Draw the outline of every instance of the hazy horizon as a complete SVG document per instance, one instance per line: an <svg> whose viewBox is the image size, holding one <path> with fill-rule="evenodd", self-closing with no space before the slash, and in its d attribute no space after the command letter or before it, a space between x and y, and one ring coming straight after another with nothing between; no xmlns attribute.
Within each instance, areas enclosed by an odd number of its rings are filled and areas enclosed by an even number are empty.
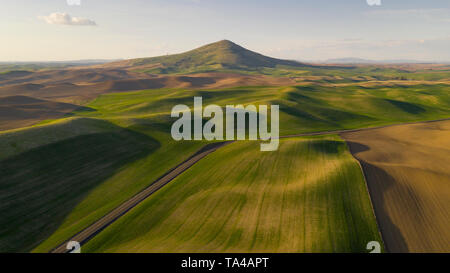
<svg viewBox="0 0 450 273"><path fill-rule="evenodd" d="M138 0L123 1L89 0L80 0L80 5L73 5L77 0L46 0L41 1L19 0L1 0L0 31L7 42L0 44L0 62L42 62L88 60L111 60L158 56L184 52L212 42L228 39L246 48L272 57L304 61L324 61L329 59L358 58L377 61L388 60L414 60L420 62L450 62L450 2L442 0L433 1L381 0L381 5L369 5L366 0L334 1L330 0L312 1L284 0L280 1L256 0L239 1L199 0L148 1Z"/></svg>

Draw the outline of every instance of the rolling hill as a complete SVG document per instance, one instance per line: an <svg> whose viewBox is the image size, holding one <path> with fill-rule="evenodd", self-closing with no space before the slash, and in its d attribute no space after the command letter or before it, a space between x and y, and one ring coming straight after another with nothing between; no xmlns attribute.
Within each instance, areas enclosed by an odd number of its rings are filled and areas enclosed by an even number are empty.
<svg viewBox="0 0 450 273"><path fill-rule="evenodd" d="M202 160L100 233L83 247L83 252L256 252L364 252L367 242L374 240L381 241L362 174L358 165L347 150L344 142L336 136L282 139L279 151L268 153L260 152L258 142L234 142L209 155L207 160Z"/></svg>
<svg viewBox="0 0 450 273"><path fill-rule="evenodd" d="M46 121L34 126L0 132L0 215L5 215L0 221L0 252L47 252L90 225L132 197L201 148L206 142L184 141L176 142L170 135L172 106L180 103L192 106L194 96L202 96L205 104L216 104L223 107L230 104L275 104L280 106L280 134L284 135L385 125L396 123L448 118L450 113L449 72L445 70L403 70L373 66L362 67L310 66L296 62L271 58L245 49L229 41L221 41L181 54L123 61L87 67L31 72L7 72L0 76L0 106L7 115L16 110L15 124L29 115ZM356 161L351 157L343 140L335 135L319 138L292 138L281 141L280 151L261 155L256 142L238 142L226 147L199 164L99 234L83 251L123 251L139 237L143 241L127 249L134 251L285 251L330 252L365 251L366 240L379 240L361 170ZM254 217L237 219L233 217L237 212ZM55 109L58 115L50 116L43 110ZM172 211L172 204L183 204L180 210ZM117 230L122 231L109 241L109 236ZM200 207L199 213L190 213Z"/></svg>
<svg viewBox="0 0 450 273"><path fill-rule="evenodd" d="M216 71L221 69L244 70L252 70L266 68L275 68L280 66L299 67L305 67L306 65L296 61L285 60L268 57L263 55L246 49L228 40L223 40L218 42L212 43L184 53L157 57L135 59L107 64L104 66L123 67L131 67L150 70L148 72L161 73L183 73L212 71Z"/></svg>
<svg viewBox="0 0 450 273"><path fill-rule="evenodd" d="M85 188L84 196L59 216L64 215L64 220L59 227L52 227L52 233L33 240L27 240L28 232L16 230L18 238L25 238L10 247L15 251L32 249L36 252L45 252L60 244L101 217L148 185L153 181L201 148L205 143L198 141L185 141L175 142L170 136L170 129L173 121L170 117L171 108L176 104L184 104L192 106L194 96L203 96L205 105L214 104L223 106L230 104L280 104L280 133L284 135L306 132L312 132L390 124L395 123L448 117L449 105L447 87L435 85L433 94L426 94L427 86L381 87L354 86L334 87L323 87L311 85L292 87L240 87L202 90L194 89L175 89L171 88L118 93L101 94L95 101L85 105L85 110L74 111L72 119L76 122L70 128L85 128L80 134L85 135L92 130L100 137L105 133L116 133L120 128L146 136L149 140L154 139L159 142L158 146L151 147L146 154L128 159L125 165L119 161L116 171L101 182L92 181L93 188ZM17 149L28 150L20 143L36 142L36 134L45 138L41 141L47 141L46 134L55 134L63 130L65 138L55 138L50 147L60 147L68 137L84 140L80 135L73 136L72 131L61 127L60 123L55 122L13 132L0 134L0 142L13 152ZM291 248L290 251L361 251L351 246L345 240L331 248L325 245L322 249L300 248ZM65 181L63 177L50 177L44 172L37 172L45 162L34 162L34 177L47 186L48 181ZM216 164L215 171L219 169L225 173L235 169L236 159L231 158L207 166L199 165L207 169ZM15 164L30 164L25 157L9 157L0 162L4 166ZM279 154L280 160L284 157L296 157L304 164L311 161L306 150L305 154L297 155ZM198 178L195 188L199 185L205 185L209 172L204 174L204 180ZM109 251L116 247L112 245L102 250L90 246L88 251ZM267 167L259 169L255 175L263 178L266 173ZM283 169L288 177L296 177L292 173L296 168ZM42 154L48 150L33 146L36 153ZM254 246L253 251L268 251L262 246ZM242 186L250 181L237 179L235 182ZM63 161L54 165L55 169L63 169ZM268 157L267 161L274 162L278 159L274 152L274 157ZM142 149L139 145L130 145L127 149ZM154 214L146 214L146 219L154 220ZM34 131L47 129L48 133L34 133ZM61 157L71 155L62 149ZM323 214L316 214L319 219L327 219ZM14 213L19 216L21 211L18 206ZM258 143L251 142L247 144L257 147ZM229 147L244 147L240 143ZM255 157L259 158L261 154L255 151ZM251 245L243 245L242 251ZM322 161L311 163L321 165ZM168 200L174 200L171 193ZM287 249L280 245L280 251ZM246 158L241 154L235 154L239 157ZM345 180L343 176L335 178ZM130 235L126 231L123 236ZM290 161L286 158L286 165Z"/></svg>
<svg viewBox="0 0 450 273"><path fill-rule="evenodd" d="M450 171L448 167L448 161L450 157L450 120L434 122L402 125L357 132L343 133L342 137L347 141L354 156L360 161L366 175L368 186L373 197L373 203L387 250L394 253L409 252L422 253L437 252L448 253L450 249L449 209L450 205Z"/></svg>
<svg viewBox="0 0 450 273"><path fill-rule="evenodd" d="M40 121L48 119L56 119L62 117L68 113L77 109L81 109L83 107L73 104L43 100L26 96L18 96L0 97L0 130L5 130L28 126L32 125Z"/></svg>

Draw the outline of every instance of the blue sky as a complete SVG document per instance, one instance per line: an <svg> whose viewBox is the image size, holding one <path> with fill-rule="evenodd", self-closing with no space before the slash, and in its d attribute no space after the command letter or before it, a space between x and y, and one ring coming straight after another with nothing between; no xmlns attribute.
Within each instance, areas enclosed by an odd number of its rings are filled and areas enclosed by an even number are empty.
<svg viewBox="0 0 450 273"><path fill-rule="evenodd" d="M224 39L228 39L248 48L275 57L302 60L322 60L330 58L355 57L374 59L411 59L429 61L450 61L450 0L381 0L381 5L370 5L366 2L378 0L279 0L275 1L259 0L81 0L81 5L68 5L67 0L0 0L0 34L2 38L0 45L0 61L27 61L128 58L154 56L182 52L204 44Z"/></svg>

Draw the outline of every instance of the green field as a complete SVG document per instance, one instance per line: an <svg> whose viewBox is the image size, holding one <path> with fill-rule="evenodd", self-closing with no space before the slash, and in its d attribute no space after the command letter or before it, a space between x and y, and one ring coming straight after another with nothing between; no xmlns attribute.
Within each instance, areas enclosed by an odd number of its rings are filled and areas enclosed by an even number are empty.
<svg viewBox="0 0 450 273"><path fill-rule="evenodd" d="M0 133L0 147L3 152L0 161L0 211L2 216L0 220L0 251L27 252L40 245L35 251L47 251L68 238L132 196L168 170L187 158L202 146L201 142L176 143L167 136L154 133L151 127L144 129L122 127L107 121L98 119L70 118L70 119L30 128Z"/></svg>
<svg viewBox="0 0 450 273"><path fill-rule="evenodd" d="M281 135L318 131L359 128L405 122L446 118L450 116L450 94L448 85L441 84L431 85L398 85L394 86L386 85L368 87L364 85L333 87L312 84L304 86L270 87L241 87L213 90L189 90L171 89L149 90L103 95L87 106L97 111L77 112L82 116L100 118L133 119L134 122L156 126L166 132L170 132L170 125L175 120L170 118L170 112L172 107L177 104L185 104L192 108L194 96L201 96L203 100L203 105L214 104L221 106L243 104L275 104L280 105L280 131Z"/></svg>
<svg viewBox="0 0 450 273"><path fill-rule="evenodd" d="M182 103L192 108L195 96L203 97L203 105L280 105L280 134L284 136L303 133L362 128L400 123L450 118L450 70L448 65L399 65L343 66L313 65L268 57L246 49L226 39L180 54L119 61L75 72L59 71L76 64L52 63L0 63L0 96L17 95L24 91L30 97L45 96L52 85L63 83L74 88L51 96L56 100L71 100L82 92L90 93L89 86L105 86L100 96L60 119L51 120L45 115L35 126L0 132L0 252L48 252L99 219L142 190L203 147L207 141L174 141L169 132L175 119L170 117L171 108ZM96 236L83 248L83 252L131 252L135 251L168 252L366 252L367 241L381 241L359 164L349 154L346 144L337 136L284 138L276 152L260 152L258 142L234 142L210 154ZM199 72L226 72L256 75L248 78L250 82L263 82L268 85L283 82L291 86L241 86L206 90L205 86L231 86L246 82L233 74L206 73L196 78L197 85L180 80L185 89L156 89L117 93L115 88L134 81L161 80L160 86L171 86L171 81ZM19 114L40 106L17 101L0 107L4 114L15 110L17 120L25 118ZM289 77L279 82L270 77ZM29 91L30 85L41 87ZM197 90L191 86L204 86Z"/></svg>
<svg viewBox="0 0 450 273"><path fill-rule="evenodd" d="M0 133L0 186L2 190L0 213L7 216L1 218L0 251L48 251L84 228L138 192L167 171L181 162L203 146L205 142L174 142L170 136L170 127L174 119L170 118L170 111L173 106L180 103L192 106L194 96L202 96L204 106L213 103L223 106L230 104L280 104L280 131L282 135L318 131L357 128L412 121L446 118L450 116L450 96L447 85L392 85L368 87L364 85L331 87L312 84L304 86L266 87L241 87L212 90L159 89L102 95L87 105L91 110L75 112L71 117L28 128L9 131ZM331 250L344 249L349 252L356 245L335 245ZM251 250L264 250L263 246L247 247ZM263 176L265 169L259 169L257 176ZM23 217L30 210L37 212ZM223 167L234 163L226 161ZM242 144L233 144L230 149ZM310 247L304 251L315 251ZM36 219L37 215L46 215ZM284 250L281 244L279 250Z"/></svg>
<svg viewBox="0 0 450 273"><path fill-rule="evenodd" d="M83 247L83 252L365 252L367 241L381 241L360 167L347 150L346 143L336 136L282 139L278 152L260 152L258 142L236 142L217 151L198 163L103 231Z"/></svg>

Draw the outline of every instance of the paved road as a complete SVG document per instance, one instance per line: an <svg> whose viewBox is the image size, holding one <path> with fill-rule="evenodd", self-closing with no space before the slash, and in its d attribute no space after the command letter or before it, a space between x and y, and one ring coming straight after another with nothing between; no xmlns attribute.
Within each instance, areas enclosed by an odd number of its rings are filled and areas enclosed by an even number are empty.
<svg viewBox="0 0 450 273"><path fill-rule="evenodd" d="M429 123L443 121L450 120L450 118L446 118L442 119L425 121L409 122L403 123L399 123L387 125L372 127L361 128L355 129L337 130L333 131L323 131L319 132L303 133L290 135L280 136L280 140L282 138L288 138L302 136L314 136L319 135L338 134L352 132L364 131L389 127L401 125L418 124Z"/></svg>
<svg viewBox="0 0 450 273"><path fill-rule="evenodd" d="M118 207L113 210L103 217L68 240L51 251L51 253L66 253L70 251L66 249L68 241L74 241L79 242L81 246L88 241L94 236L141 202L189 168L204 157L230 142L222 142L218 143L212 143L207 145L188 159L173 169L168 172L149 186Z"/></svg>
<svg viewBox="0 0 450 273"><path fill-rule="evenodd" d="M118 207L113 210L103 217L71 238L60 245L51 251L53 253L66 253L70 251L66 248L68 241L78 241L81 245L89 241L94 236L112 223L127 212L182 173L204 157L221 147L231 142L224 142L208 144L195 154L184 162L168 172L142 191ZM395 124L382 126L357 129L344 130L328 131L298 134L282 136L279 138L287 138L301 136L308 136L332 134L338 134L346 132L352 132L382 128L404 124L426 123L439 121L450 120L450 118L445 119Z"/></svg>

